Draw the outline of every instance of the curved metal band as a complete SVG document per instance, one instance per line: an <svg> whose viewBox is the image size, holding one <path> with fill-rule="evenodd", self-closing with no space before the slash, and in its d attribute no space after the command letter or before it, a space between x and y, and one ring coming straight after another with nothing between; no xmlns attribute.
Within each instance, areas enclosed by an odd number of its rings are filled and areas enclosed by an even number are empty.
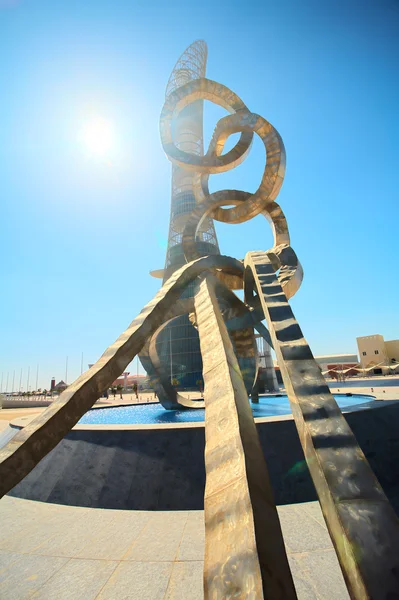
<svg viewBox="0 0 399 600"><path fill-rule="evenodd" d="M240 192L236 195L237 190L223 190L210 195L208 187L209 172L194 179L193 190L198 203L210 198L217 203L222 199L227 205L236 204L234 208L222 208L222 204L218 204L211 216L215 219L227 223L240 223L252 218L264 210L268 204L275 200L281 188L284 179L286 162L284 144L276 129L264 118L248 111L241 111L223 118L218 123L206 156L212 157L218 152L222 153L225 142L230 135L238 132L250 134L255 133L260 137L265 147L266 155L266 164L260 185L255 193L242 196ZM237 205L236 198L241 202Z"/></svg>
<svg viewBox="0 0 399 600"><path fill-rule="evenodd" d="M281 207L274 202L261 212L272 226L274 238L274 247L268 251L269 256L274 257L274 262L276 270L280 269L279 276L279 280L288 298L291 298L299 288L303 279L303 269L294 251L290 245L290 239L287 221ZM211 195L208 200L198 205L191 213L183 232L182 243L186 260L189 261L199 258L200 254L197 249L196 236L201 227L202 221L209 216L213 216L215 208L218 204L218 200L211 200L216 195ZM236 204L243 203L248 196L248 192L234 191ZM219 203L232 203L231 198L228 200L220 200Z"/></svg>
<svg viewBox="0 0 399 600"><path fill-rule="evenodd" d="M162 387L162 395L158 395L160 401L165 408L170 409L197 408L204 408L205 404L203 400L190 400L179 394L172 384L169 376L165 373L156 345L158 337L170 322L179 316L186 314L188 310L178 311L174 311L174 316L163 323L163 325L155 332L150 341L148 350L149 358L152 364L156 374ZM194 310L194 299L191 297L191 310Z"/></svg>
<svg viewBox="0 0 399 600"><path fill-rule="evenodd" d="M240 164L245 158L251 145L252 135L242 134L236 145L229 152L222 156L216 153L204 156L194 155L183 151L176 147L173 141L172 128L172 121L185 106L197 100L208 100L223 107L230 112L244 111L248 112L247 108L240 98L225 86L206 78L202 78L191 81L185 85L178 88L168 96L161 113L160 122L160 131L162 146L169 159L176 164L188 170L203 173L221 173L229 170Z"/></svg>
<svg viewBox="0 0 399 600"><path fill-rule="evenodd" d="M226 326L230 334L247 392L250 394L257 376L257 347L252 327L266 328L256 320L255 316L237 296L232 292L216 277L209 276L214 283L223 316L226 321ZM174 410L189 408L204 408L204 402L200 400L190 400L178 393L170 381L170 376L164 370L157 348L157 338L168 324L175 318L188 313L194 311L194 298L178 300L167 314L164 322L147 342L142 349L139 356L142 363L150 377L151 383L157 393L158 399L165 409Z"/></svg>
<svg viewBox="0 0 399 600"><path fill-rule="evenodd" d="M187 408L204 408L204 404L203 400L191 400L179 394L171 383L169 375L165 373L157 349L156 343L158 337L164 329L173 319L193 311L194 309L194 298L180 298L171 308L165 316L165 321L146 342L139 354L140 361L150 377L151 383L157 394L159 401L166 410L175 410Z"/></svg>

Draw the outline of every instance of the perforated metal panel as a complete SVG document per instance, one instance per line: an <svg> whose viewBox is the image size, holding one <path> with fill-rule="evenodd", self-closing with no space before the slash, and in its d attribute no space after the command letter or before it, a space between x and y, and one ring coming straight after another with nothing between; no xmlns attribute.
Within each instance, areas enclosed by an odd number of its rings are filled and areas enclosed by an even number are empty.
<svg viewBox="0 0 399 600"><path fill-rule="evenodd" d="M200 352L198 333L189 320L188 315L177 318L166 327L157 341L158 352L165 369L172 377L177 379L182 387L197 387L195 382L202 379L202 360ZM164 283L174 271L186 262L181 244L183 231L188 217L197 202L192 191L193 174L177 166L172 166L172 173L170 224L164 274ZM203 155L203 101L199 100L184 108L173 123L173 133L176 146L188 153L199 155ZM188 47L178 60L173 70L166 88L166 97L176 89L192 80L205 77L207 56L207 47L205 41L199 40ZM213 221L209 218L204 220L197 237L199 250L203 256L220 253ZM184 297L193 296L194 284L185 290Z"/></svg>

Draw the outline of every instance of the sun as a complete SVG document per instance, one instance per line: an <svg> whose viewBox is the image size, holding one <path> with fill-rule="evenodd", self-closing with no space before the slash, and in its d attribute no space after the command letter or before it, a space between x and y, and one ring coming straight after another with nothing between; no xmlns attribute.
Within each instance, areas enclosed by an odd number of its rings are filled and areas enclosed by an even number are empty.
<svg viewBox="0 0 399 600"><path fill-rule="evenodd" d="M116 140L115 130L112 122L102 117L91 117L83 126L80 133L80 140L87 152L91 155L104 158L110 155L115 150Z"/></svg>

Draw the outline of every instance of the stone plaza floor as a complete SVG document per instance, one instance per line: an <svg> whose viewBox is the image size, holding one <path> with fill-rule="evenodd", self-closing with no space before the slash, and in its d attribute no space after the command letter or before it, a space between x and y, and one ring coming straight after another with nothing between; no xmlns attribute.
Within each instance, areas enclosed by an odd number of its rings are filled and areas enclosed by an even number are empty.
<svg viewBox="0 0 399 600"><path fill-rule="evenodd" d="M203 583L204 527L202 511L160 512L108 510L48 504L6 496L0 500L0 600L136 600L203 600ZM299 600L350 600L318 502L278 506L285 542ZM43 408L0 409L0 433L13 418L42 412ZM380 400L399 400L399 386L372 390ZM351 393L370 393L371 388L351 389ZM135 397L125 397L123 403L135 402ZM142 402L154 399L142 396Z"/></svg>
<svg viewBox="0 0 399 600"><path fill-rule="evenodd" d="M127 511L84 508L42 503L5 496L0 502L0 600L70 600L201 600L203 596L202 576L204 547L203 511L161 512ZM318 503L309 503L282 506L278 508L286 546L299 600L345 600L349 598L337 560Z"/></svg>

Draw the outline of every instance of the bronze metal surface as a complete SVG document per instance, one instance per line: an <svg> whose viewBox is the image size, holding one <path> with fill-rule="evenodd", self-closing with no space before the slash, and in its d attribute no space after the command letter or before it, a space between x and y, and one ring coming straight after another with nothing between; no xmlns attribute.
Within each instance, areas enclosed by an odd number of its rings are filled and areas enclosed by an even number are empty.
<svg viewBox="0 0 399 600"><path fill-rule="evenodd" d="M204 408L204 402L200 399L188 399L177 391L172 384L169 374L165 372L157 350L157 339L160 334L168 325L172 321L177 317L188 313L194 310L194 298L184 298L176 301L168 312L163 323L147 341L140 352L140 359L150 378L151 384L157 393L158 399L165 409L174 410L185 408Z"/></svg>
<svg viewBox="0 0 399 600"><path fill-rule="evenodd" d="M370 598L385 599L398 597L399 583L399 521L349 427L327 385L296 320L268 256L263 252L249 252L245 259L245 299L250 305L254 292L259 297L267 320L304 453L319 499L322 510L351 596L358 599Z"/></svg>
<svg viewBox="0 0 399 600"><path fill-rule="evenodd" d="M17 433L0 451L0 498L4 495L28 474L34 467L72 428L78 421L93 405L100 396L125 369L144 345L146 339L153 334L163 322L164 317L189 283L205 271L216 267L238 276L243 272L243 263L231 258L218 255L203 258L184 266L173 274L153 299L132 322L129 326L90 369L82 375L62 393L60 397L26 427Z"/></svg>
<svg viewBox="0 0 399 600"><path fill-rule="evenodd" d="M195 297L195 308L203 361L203 374L205 386L205 433L206 437L205 460L207 477L204 502L206 537L204 573L205 598L252 598L295 599L296 595L285 551L280 525L267 470L240 369L218 303L212 282L207 277L200 283L200 291Z"/></svg>

